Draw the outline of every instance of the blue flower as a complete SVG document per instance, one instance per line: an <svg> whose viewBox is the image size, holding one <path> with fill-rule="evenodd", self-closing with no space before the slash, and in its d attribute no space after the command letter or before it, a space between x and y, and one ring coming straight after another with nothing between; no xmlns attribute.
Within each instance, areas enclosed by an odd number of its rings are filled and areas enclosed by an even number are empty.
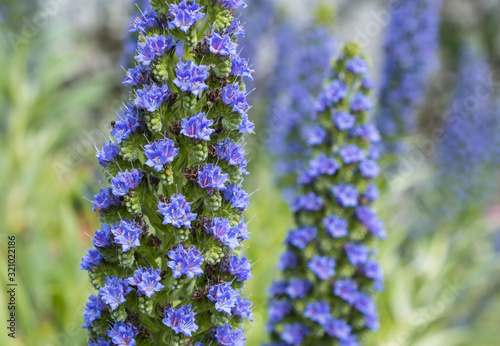
<svg viewBox="0 0 500 346"><path fill-rule="evenodd" d="M121 176L120 175L124 178L126 183L128 187L128 189L136 189L140 183L142 179L142 171L138 169L130 169L130 171L126 170L122 173L118 173L117 176Z"/></svg>
<svg viewBox="0 0 500 346"><path fill-rule="evenodd" d="M83 315L85 324L83 328L87 329L91 327L92 322L100 318L101 316L101 312L105 310L106 304L102 300L100 293L96 296L92 295L89 296L89 302L87 302Z"/></svg>
<svg viewBox="0 0 500 346"><path fill-rule="evenodd" d="M354 207L358 205L358 192L355 187L355 186L347 184L340 184L332 187L332 191L336 198L339 204L344 207Z"/></svg>
<svg viewBox="0 0 500 346"><path fill-rule="evenodd" d="M232 55L236 55L236 43L232 42L230 37L228 34L220 35L212 30L211 36L206 39L209 46L210 51L214 54L219 54L223 56Z"/></svg>
<svg viewBox="0 0 500 346"><path fill-rule="evenodd" d="M244 77L251 79L249 80L254 80L252 73L254 72L249 66L247 60L237 55L233 55L231 58L231 74L235 76Z"/></svg>
<svg viewBox="0 0 500 346"><path fill-rule="evenodd" d="M238 295L236 304L232 309L232 314L235 316L240 316L243 318L247 319L251 322L255 321L254 320L252 316L252 302L249 301L247 297L243 299L240 295L239 297Z"/></svg>
<svg viewBox="0 0 500 346"><path fill-rule="evenodd" d="M309 333L309 328L305 324L297 323L288 323L283 326L283 331L279 337L289 345L301 345L304 339Z"/></svg>
<svg viewBox="0 0 500 346"><path fill-rule="evenodd" d="M174 3L170 4L168 28L173 29L176 27L180 28L182 31L187 33L189 29L193 26L193 24L205 17L205 13L199 11L204 7L201 7L193 1L187 1L181 0L178 6Z"/></svg>
<svg viewBox="0 0 500 346"><path fill-rule="evenodd" d="M332 117L335 124L340 131L342 131L350 129L354 126L356 120L355 116L345 111L341 111L343 112L338 112L333 115Z"/></svg>
<svg viewBox="0 0 500 346"><path fill-rule="evenodd" d="M188 91L192 92L195 96L199 96L202 90L208 89L208 85L204 83L205 79L208 78L209 74L205 65L196 66L190 59L185 63L179 61L176 67L176 76L178 77L173 80L174 84L178 87L184 92Z"/></svg>
<svg viewBox="0 0 500 346"><path fill-rule="evenodd" d="M139 16L131 23L132 27L129 31L130 32L138 32L142 34L146 34L147 29L152 29L156 26L158 26L158 21L156 18L156 12L151 9L145 9L141 14L143 15Z"/></svg>
<svg viewBox="0 0 500 346"><path fill-rule="evenodd" d="M269 322L273 324L277 323L283 319L286 316L290 314L293 308L291 303L287 300L282 299L284 300L279 300L271 302L268 307L268 310Z"/></svg>
<svg viewBox="0 0 500 346"><path fill-rule="evenodd" d="M347 228L348 224L347 220L338 217L334 215L332 215L325 217L322 221L322 222L328 234L334 238L340 238L348 235L348 230Z"/></svg>
<svg viewBox="0 0 500 346"><path fill-rule="evenodd" d="M156 111L161 105L163 101L167 100L170 96L170 91L167 85L163 85L162 87L158 87L154 82L151 87L149 85L145 85L142 89L138 89L136 92L136 99L134 100L134 104L139 107L145 108L150 112Z"/></svg>
<svg viewBox="0 0 500 346"><path fill-rule="evenodd" d="M90 340L88 346L113 346L113 343L111 341L107 341L103 338L98 338L95 342Z"/></svg>
<svg viewBox="0 0 500 346"><path fill-rule="evenodd" d="M249 106L246 99L246 93L239 90L239 84L237 83L228 85L223 88L222 97L224 104L231 106L233 111L238 112L243 115Z"/></svg>
<svg viewBox="0 0 500 346"><path fill-rule="evenodd" d="M331 312L331 306L325 301L316 301L307 304L303 316L322 325L323 325L332 317Z"/></svg>
<svg viewBox="0 0 500 346"><path fill-rule="evenodd" d="M228 178L228 174L222 173L222 169L218 166L213 166L215 165L211 163L204 165L202 170L198 173L198 185L205 189L210 193L213 193L214 189L224 190L226 189L225 184Z"/></svg>
<svg viewBox="0 0 500 346"><path fill-rule="evenodd" d="M350 103L350 110L354 112L362 112L371 110L373 108L373 104L371 100L368 96L358 93L351 98Z"/></svg>
<svg viewBox="0 0 500 346"><path fill-rule="evenodd" d="M231 23L227 30L228 33L233 35L236 36L245 37L245 30L240 22L238 18L234 18Z"/></svg>
<svg viewBox="0 0 500 346"><path fill-rule="evenodd" d="M111 133L116 139L116 144L120 144L124 139L128 139L131 133L134 133L139 126L139 115L137 109L128 102L125 108L119 115L119 119L116 122Z"/></svg>
<svg viewBox="0 0 500 346"><path fill-rule="evenodd" d="M328 107L333 104L339 103L342 100L346 98L348 93L348 89L347 85L343 82L338 80L334 80L334 81L326 85L323 89L320 95L315 109L319 112L323 111Z"/></svg>
<svg viewBox="0 0 500 346"><path fill-rule="evenodd" d="M308 268L321 280L327 280L335 275L335 270L336 262L334 258L323 256L314 255L308 264Z"/></svg>
<svg viewBox="0 0 500 346"><path fill-rule="evenodd" d="M234 330L231 325L224 325L226 326L216 328L215 333L215 337L219 345L228 346L244 346L246 339L243 331L238 329Z"/></svg>
<svg viewBox="0 0 500 346"><path fill-rule="evenodd" d="M139 267L134 273L133 277L128 277L127 281L129 285L137 287L137 295L144 295L150 299L154 293L160 291L165 287L159 282L161 281L160 272L161 271L159 268L155 269L151 268L146 269L141 267Z"/></svg>
<svg viewBox="0 0 500 346"><path fill-rule="evenodd" d="M215 144L216 153L217 157L228 162L229 165L237 166L241 169L243 174L247 173L246 169L247 161L245 158L245 152L243 148L239 145L230 141L228 138L225 142L220 142Z"/></svg>
<svg viewBox="0 0 500 346"><path fill-rule="evenodd" d="M130 86L135 87L142 85L146 85L150 83L150 78L151 70L149 67L145 67L141 65L138 65L133 68L128 69L126 73L126 77L122 83L126 86Z"/></svg>
<svg viewBox="0 0 500 346"><path fill-rule="evenodd" d="M251 273L251 265L245 256L242 256L240 260L237 255L231 255L229 259L229 271L232 275L236 277L238 282L246 281L254 276Z"/></svg>
<svg viewBox="0 0 500 346"><path fill-rule="evenodd" d="M195 317L196 313L192 311L192 305L179 305L176 309L172 308L165 309L164 316L162 321L166 326L171 328L177 334L182 333L187 336L191 338L193 332L198 331L198 326L195 322Z"/></svg>
<svg viewBox="0 0 500 346"><path fill-rule="evenodd" d="M325 154L321 153L317 157L310 160L309 165L309 169L307 172L310 177L316 177L322 175L334 175L340 167L340 166L335 159L327 157Z"/></svg>
<svg viewBox="0 0 500 346"><path fill-rule="evenodd" d="M187 252L183 246L179 245L174 249L168 252L168 257L173 260L167 262L168 267L172 269L174 278L178 278L184 275L190 279L194 277L203 273L201 266L204 260L199 251L194 247L189 248Z"/></svg>
<svg viewBox="0 0 500 346"><path fill-rule="evenodd" d="M289 269L293 269L297 267L298 265L298 259L295 253L291 250L286 250L281 256L277 266L277 269L282 270Z"/></svg>
<svg viewBox="0 0 500 346"><path fill-rule="evenodd" d="M112 243L110 239L111 239L111 232L109 226L105 223L103 223L100 230L96 230L95 233L94 237L92 239L92 244L96 247L104 247L111 246Z"/></svg>
<svg viewBox="0 0 500 346"><path fill-rule="evenodd" d="M375 178L379 175L380 171L380 169L376 161L374 160L363 160L359 165L359 167L360 171L365 178L371 178L371 179Z"/></svg>
<svg viewBox="0 0 500 346"><path fill-rule="evenodd" d="M223 312L230 316L231 314L232 308L236 306L237 302L238 292L230 287L231 283L221 284L215 285L210 288L208 293L208 297L211 301L215 302L215 309L218 311Z"/></svg>
<svg viewBox="0 0 500 346"><path fill-rule="evenodd" d="M210 141L210 135L216 131L210 128L213 124L213 120L209 120L204 113L194 114L192 117L182 119L182 129L180 133L188 137L197 139L201 139L205 141Z"/></svg>
<svg viewBox="0 0 500 346"><path fill-rule="evenodd" d="M335 318L331 317L333 318L328 319L324 325L325 331L326 333L332 337L335 337L341 340L345 339L350 336L351 330L352 330L350 326L344 320Z"/></svg>
<svg viewBox="0 0 500 346"><path fill-rule="evenodd" d="M301 135L304 140L309 146L321 145L324 141L326 134L326 130L322 127L319 125L312 125L308 126L304 126L301 130Z"/></svg>
<svg viewBox="0 0 500 346"><path fill-rule="evenodd" d="M356 207L356 216L370 233L376 238L385 239L387 236L385 228L384 222L378 218L377 213L368 207L368 206Z"/></svg>
<svg viewBox="0 0 500 346"><path fill-rule="evenodd" d="M375 201L378 199L379 195L379 191L375 185L374 183L370 183L366 189L363 194L363 198L364 197L371 201Z"/></svg>
<svg viewBox="0 0 500 346"><path fill-rule="evenodd" d="M310 291L312 289L312 285L311 284L308 280L304 280L296 278L292 278L288 283L285 289L285 292L290 298L295 299L299 298L300 299L304 298Z"/></svg>
<svg viewBox="0 0 500 346"><path fill-rule="evenodd" d="M129 287L127 281L124 279L119 279L114 276L110 277L105 277L106 282L105 286L100 288L99 291L102 297L103 302L109 305L112 311L116 310L120 304L126 301L125 297L133 288Z"/></svg>
<svg viewBox="0 0 500 346"><path fill-rule="evenodd" d="M351 335L348 337L340 340L339 346L360 346L355 335Z"/></svg>
<svg viewBox="0 0 500 346"><path fill-rule="evenodd" d="M291 245L293 245L302 250L314 239L315 239L317 235L317 231L316 227L312 226L305 226L298 229L289 232L287 238L286 242Z"/></svg>
<svg viewBox="0 0 500 346"><path fill-rule="evenodd" d="M368 295L364 293L358 293L357 296L354 306L356 309L365 315L372 315L376 314L376 305L372 298Z"/></svg>
<svg viewBox="0 0 500 346"><path fill-rule="evenodd" d="M101 263L102 259L102 257L99 251L93 248L89 249L87 254L82 258L82 262L80 265L80 269L83 270L93 270L93 268Z"/></svg>
<svg viewBox="0 0 500 346"><path fill-rule="evenodd" d="M119 148L112 142L111 141L107 143L105 142L103 143L103 147L101 151L97 151L96 156L100 165L104 167L106 167L108 163L109 163L115 160L118 156L120 152Z"/></svg>
<svg viewBox="0 0 500 346"><path fill-rule="evenodd" d="M222 6L232 10L239 8L246 8L247 6L247 4L242 0L218 0L219 3L223 5Z"/></svg>
<svg viewBox="0 0 500 346"><path fill-rule="evenodd" d="M362 265L366 263L367 262L370 250L367 246L363 244L347 243L344 247L344 249L351 265L356 266Z"/></svg>
<svg viewBox="0 0 500 346"><path fill-rule="evenodd" d="M249 202L249 197L247 193L240 187L236 185L232 184L227 187L227 188L224 194L224 199L227 201L231 202L233 208L238 208L236 209L244 210L250 205Z"/></svg>
<svg viewBox="0 0 500 346"><path fill-rule="evenodd" d="M339 151L339 153L344 163L349 164L355 163L362 160L366 157L365 151L357 146L353 144L347 144L342 147Z"/></svg>
<svg viewBox="0 0 500 346"><path fill-rule="evenodd" d="M234 251L237 246L238 248L241 244L238 238L238 234L237 229L230 226L230 221L223 218L216 217L206 226L206 230L208 234L213 234L214 238L218 239L222 243L230 248L231 251Z"/></svg>
<svg viewBox="0 0 500 346"><path fill-rule="evenodd" d="M335 281L334 288L334 294L347 302L352 305L354 304L357 298L358 290L358 284L354 280L350 279L345 279L343 280L339 280Z"/></svg>
<svg viewBox="0 0 500 346"><path fill-rule="evenodd" d="M108 331L108 336L111 338L114 345L123 346L136 346L135 338L138 333L136 327L129 323L116 322L113 327L113 329Z"/></svg>
<svg viewBox="0 0 500 346"><path fill-rule="evenodd" d="M139 239L142 229L134 220L122 219L119 225L112 225L111 230L114 236L114 240L116 244L120 244L122 247L122 252L125 252L129 250L133 247L137 247L141 245Z"/></svg>
<svg viewBox="0 0 500 346"><path fill-rule="evenodd" d="M254 133L255 127L254 123L248 120L248 116L247 114L243 114L242 117L242 122L238 129L240 133Z"/></svg>
<svg viewBox="0 0 500 346"><path fill-rule="evenodd" d="M148 160L144 163L147 165L154 168L158 172L162 171L165 164L173 161L173 160L179 152L179 149L175 148L174 142L170 139L164 139L155 141L151 144L144 146L145 151L144 154Z"/></svg>
<svg viewBox="0 0 500 346"><path fill-rule="evenodd" d="M161 35L154 34L153 36L146 36L144 43L139 43L137 49L138 53L135 57L136 60L144 65L150 65L154 61L156 57L164 55L164 52L170 50L175 45L171 36L167 38L165 36Z"/></svg>
<svg viewBox="0 0 500 346"><path fill-rule="evenodd" d="M111 188L108 188L104 189L100 189L100 190L99 194L96 194L92 197L94 197L93 201L91 202L93 206L93 211L96 211L98 209L107 209L110 207L115 206L120 204L120 200L114 195L113 196L112 190Z"/></svg>
<svg viewBox="0 0 500 346"><path fill-rule="evenodd" d="M323 206L323 202L322 198L316 195L312 192L307 193L309 194L299 196L295 198L292 202L291 207L292 211L296 212L300 210L317 211L321 210Z"/></svg>
<svg viewBox="0 0 500 346"><path fill-rule="evenodd" d="M346 69L350 71L355 74L359 75L368 73L368 65L366 61L366 60L359 56L357 56L353 58L346 62Z"/></svg>
<svg viewBox="0 0 500 346"><path fill-rule="evenodd" d="M163 225L170 224L178 228L184 227L191 228L191 222L196 218L197 214L195 213L191 213L191 206L192 202L187 202L185 197L181 194L173 194L170 198L170 203L159 202L157 211L164 216Z"/></svg>

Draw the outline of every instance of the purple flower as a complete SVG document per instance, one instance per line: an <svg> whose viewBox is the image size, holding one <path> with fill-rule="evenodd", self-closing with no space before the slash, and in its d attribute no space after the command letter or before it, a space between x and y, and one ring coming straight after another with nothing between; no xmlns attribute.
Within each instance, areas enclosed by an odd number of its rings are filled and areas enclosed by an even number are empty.
<svg viewBox="0 0 500 346"><path fill-rule="evenodd" d="M346 338L350 335L352 329L351 328L344 320L331 317L331 318L327 320L325 324L324 323L325 332L332 337L338 338L338 339L342 340Z"/></svg>
<svg viewBox="0 0 500 346"><path fill-rule="evenodd" d="M154 168L158 173L162 170L165 164L172 162L175 156L179 153L179 149L175 148L174 142L170 139L163 139L152 142L154 143L145 146L145 155L148 160L144 163L147 165Z"/></svg>
<svg viewBox="0 0 500 346"><path fill-rule="evenodd" d="M133 247L137 247L141 245L139 239L142 229L134 220L122 219L119 225L111 225L111 231L114 236L114 240L116 244L120 244L122 247L122 252L126 252Z"/></svg>
<svg viewBox="0 0 500 346"><path fill-rule="evenodd" d="M344 249L351 265L356 266L365 264L368 260L369 253L369 249L366 245L362 244L348 243L344 246Z"/></svg>
<svg viewBox="0 0 500 346"><path fill-rule="evenodd" d="M277 269L281 270L290 269L296 268L298 265L298 259L294 252L292 250L288 250L282 254L278 263L277 268Z"/></svg>
<svg viewBox="0 0 500 346"><path fill-rule="evenodd" d="M312 146L324 144L323 143L326 136L326 130L322 127L318 125L310 125L302 128L301 133L301 137L306 141L307 145Z"/></svg>
<svg viewBox="0 0 500 346"><path fill-rule="evenodd" d="M232 42L230 37L228 34L220 35L212 30L211 36L207 38L207 42L209 46L210 51L214 54L219 54L223 56L232 55L236 55L236 43Z"/></svg>
<svg viewBox="0 0 500 346"><path fill-rule="evenodd" d="M242 0L218 0L219 3L223 5L222 6L232 10L240 8L246 8L247 6L247 4Z"/></svg>
<svg viewBox="0 0 500 346"><path fill-rule="evenodd" d="M191 228L191 222L196 218L197 214L191 212L191 206L192 202L187 202L185 197L181 194L173 194L170 198L170 203L159 202L157 212L164 216L163 225L171 224L177 228L185 227L187 228Z"/></svg>
<svg viewBox="0 0 500 346"><path fill-rule="evenodd" d="M229 346L244 346L246 339L243 331L238 329L234 330L230 325L224 325L226 326L216 328L215 335L218 345Z"/></svg>
<svg viewBox="0 0 500 346"><path fill-rule="evenodd" d="M87 346L113 346L113 345L112 341L107 341L103 338L98 338L95 342L93 341L89 341L89 345Z"/></svg>
<svg viewBox="0 0 500 346"><path fill-rule="evenodd" d="M322 220L324 226L328 234L334 238L340 238L348 235L348 229L347 231L348 224L347 220L338 217L334 215L330 215Z"/></svg>
<svg viewBox="0 0 500 346"><path fill-rule="evenodd" d="M364 74L368 73L368 65L366 61L366 60L359 56L357 56L353 58L346 62L346 69L352 72L352 73L360 75L360 74Z"/></svg>
<svg viewBox="0 0 500 346"><path fill-rule="evenodd" d="M245 152L243 148L239 145L230 141L228 138L225 142L220 142L215 144L216 153L217 157L228 162L228 165L239 166L243 173L247 173L245 167L246 169L247 162L245 158Z"/></svg>
<svg viewBox="0 0 500 346"><path fill-rule="evenodd" d="M293 308L290 302L286 300L277 300L279 301L274 301L269 304L268 310L269 322L273 324L277 323L283 319L286 316L291 313L291 312Z"/></svg>
<svg viewBox="0 0 500 346"><path fill-rule="evenodd" d="M308 303L305 310L303 314L304 317L323 325L332 317L331 312L331 308L327 301L317 301L316 302Z"/></svg>
<svg viewBox="0 0 500 346"><path fill-rule="evenodd" d="M215 302L215 309L218 311L223 312L230 316L231 316L231 309L236 306L238 294L238 292L230 287L231 283L227 283L223 284L213 285L209 290L208 297L211 301Z"/></svg>
<svg viewBox="0 0 500 346"><path fill-rule="evenodd" d="M240 133L254 133L255 127L254 123L248 120L248 116L247 114L243 114L242 117L242 122L238 129Z"/></svg>
<svg viewBox="0 0 500 346"><path fill-rule="evenodd" d="M224 199L231 202L233 208L244 210L250 205L249 201L249 197L247 193L240 187L236 185L231 184L227 188L224 194Z"/></svg>
<svg viewBox="0 0 500 346"><path fill-rule="evenodd" d="M134 57L138 62L142 62L143 65L150 65L153 60L158 56L162 56L166 50L167 51L175 45L171 36L167 38L164 36L155 34L151 37L146 35L144 43L139 43L137 50L138 54Z"/></svg>
<svg viewBox="0 0 500 346"><path fill-rule="evenodd" d="M80 265L80 269L83 270L93 270L93 268L101 263L102 259L102 257L99 251L93 248L89 249L87 254L82 258L82 262Z"/></svg>
<svg viewBox="0 0 500 346"><path fill-rule="evenodd" d="M334 80L334 81L326 85L323 89L319 97L318 102L316 106L316 111L320 112L324 111L327 107L329 107L333 104L335 104L347 97L348 92L348 88L346 84L338 80Z"/></svg>
<svg viewBox="0 0 500 346"><path fill-rule="evenodd" d="M289 232L287 238L286 242L291 245L293 245L302 250L314 239L315 239L317 235L317 231L316 227L312 226L305 226L298 229Z"/></svg>
<svg viewBox="0 0 500 346"><path fill-rule="evenodd" d="M187 252L183 246L179 245L174 250L168 252L168 256L172 261L167 262L168 267L172 269L174 278L178 278L185 274L188 279L192 279L193 277L203 273L201 266L204 260L199 251L194 247L189 248Z"/></svg>
<svg viewBox="0 0 500 346"><path fill-rule="evenodd" d="M135 132L139 125L139 115L136 107L133 106L128 102L125 108L119 115L119 119L116 122L113 128L111 134L116 138L116 144L120 144L124 139L128 139L131 133Z"/></svg>
<svg viewBox="0 0 500 346"><path fill-rule="evenodd" d="M370 296L364 293L357 293L357 298L354 304L354 307L359 311L365 315L375 315L376 313L376 304Z"/></svg>
<svg viewBox="0 0 500 346"><path fill-rule="evenodd" d="M294 323L292 324L288 323L283 326L283 331L279 337L289 345L301 345L304 339L309 333L309 329L306 325L299 323Z"/></svg>
<svg viewBox="0 0 500 346"><path fill-rule="evenodd" d="M384 222L378 218L377 213L368 207L368 206L356 207L356 216L370 233L374 236L381 239L385 239L387 236L385 228Z"/></svg>
<svg viewBox="0 0 500 346"><path fill-rule="evenodd" d="M119 172L115 177L111 179L113 195L118 196L123 196L127 194L131 189L136 189L140 183L142 179L142 171L137 169L133 169L129 170L128 169L123 172Z"/></svg>
<svg viewBox="0 0 500 346"><path fill-rule="evenodd" d="M160 283L161 279L160 274L161 271L158 267L156 270L152 268L144 269L146 268L139 267L134 273L133 277L128 277L127 281L129 285L137 287L137 294L143 296L141 295L146 295L146 297L151 298L154 293L160 291L165 287Z"/></svg>
<svg viewBox="0 0 500 346"><path fill-rule="evenodd" d="M320 175L334 175L341 166L332 158L328 157L322 153L317 157L310 160L309 165L308 175L311 177L316 177Z"/></svg>
<svg viewBox="0 0 500 346"><path fill-rule="evenodd" d="M372 314L365 315L365 326L371 330L374 331L378 331L380 327L380 324L378 314L376 314L375 312Z"/></svg>
<svg viewBox="0 0 500 346"><path fill-rule="evenodd" d="M107 143L105 142L103 143L103 147L101 151L97 151L96 156L100 165L104 167L106 167L108 163L109 163L115 160L115 158L119 156L120 151L118 147L112 142L111 141Z"/></svg>
<svg viewBox="0 0 500 346"><path fill-rule="evenodd" d="M308 268L320 279L323 280L327 280L335 275L335 270L336 262L334 258L329 257L325 256L314 255L308 264Z"/></svg>
<svg viewBox="0 0 500 346"><path fill-rule="evenodd" d="M204 83L205 79L208 78L209 74L205 65L196 66L190 59L185 63L178 61L176 68L176 76L178 77L173 80L174 84L178 87L184 92L188 91L192 92L195 96L199 96L202 90L208 89L208 85Z"/></svg>
<svg viewBox="0 0 500 346"><path fill-rule="evenodd" d="M356 120L355 116L345 111L335 113L332 118L336 125L338 129L342 131L350 129L354 126Z"/></svg>
<svg viewBox="0 0 500 346"><path fill-rule="evenodd" d="M233 35L236 36L245 37L245 30L243 27L243 26L238 19L239 18L234 18L231 23L227 30L228 33Z"/></svg>
<svg viewBox="0 0 500 346"><path fill-rule="evenodd" d="M141 65L138 65L133 68L128 69L126 73L126 77L122 83L126 86L136 87L141 85L145 85L150 83L150 78L151 70L149 67L145 67Z"/></svg>
<svg viewBox="0 0 500 346"><path fill-rule="evenodd" d="M287 283L283 281L273 281L269 288L269 294L273 296L282 295L284 294L287 286Z"/></svg>
<svg viewBox="0 0 500 346"><path fill-rule="evenodd" d="M127 281L124 279L119 279L114 276L110 277L105 277L106 282L105 286L100 288L99 291L102 297L103 302L109 305L112 311L116 310L120 304L126 301L125 297L133 288L129 287Z"/></svg>
<svg viewBox="0 0 500 346"><path fill-rule="evenodd" d="M344 207L353 207L357 206L358 202L358 193L356 189L353 185L343 184L332 187L332 191L336 198L339 204Z"/></svg>
<svg viewBox="0 0 500 346"><path fill-rule="evenodd" d="M349 164L351 164L360 161L364 159L366 155L364 150L353 144L347 144L342 147L339 151L339 153L344 163Z"/></svg>
<svg viewBox="0 0 500 346"><path fill-rule="evenodd" d="M231 106L233 111L238 112L243 115L249 106L246 100L246 93L239 90L239 84L237 83L228 85L223 88L222 97L224 104Z"/></svg>
<svg viewBox="0 0 500 346"><path fill-rule="evenodd" d="M181 134L191 138L200 139L206 141L210 141L210 135L216 131L210 128L211 125L213 125L213 120L207 119L205 113L194 114L192 117L182 119L182 127Z"/></svg>
<svg viewBox="0 0 500 346"><path fill-rule="evenodd" d="M207 189L208 193L213 193L214 189L224 190L226 189L225 184L228 178L228 174L222 173L222 169L218 166L213 166L215 165L211 163L204 165L202 170L198 173L198 183L202 188Z"/></svg>
<svg viewBox="0 0 500 346"><path fill-rule="evenodd" d="M129 31L130 32L138 32L144 34L145 34L147 29L151 29L158 25L158 22L156 18L156 12L151 9L145 9L141 14L143 15L139 16L131 23L132 27Z"/></svg>
<svg viewBox="0 0 500 346"><path fill-rule="evenodd" d="M238 230L230 226L229 220L217 217L216 217L206 226L206 230L208 234L213 234L214 238L218 239L223 244L228 246L231 251L233 251L241 245L238 236Z"/></svg>
<svg viewBox="0 0 500 346"><path fill-rule="evenodd" d="M139 107L145 108L150 112L156 111L161 105L163 101L167 100L170 96L170 91L167 85L163 85L162 87L158 87L154 82L151 87L149 85L145 85L142 89L138 89L136 92L136 99L134 100L134 104Z"/></svg>
<svg viewBox="0 0 500 346"><path fill-rule="evenodd" d="M373 108L373 104L369 96L366 96L360 93L358 93L351 98L350 103L350 107L351 111L356 112L362 112L371 110Z"/></svg>
<svg viewBox="0 0 500 346"><path fill-rule="evenodd" d="M323 201L321 197L317 196L312 192L311 192L306 195L299 196L295 198L292 202L291 207L292 211L296 212L301 210L310 211L318 211L322 209L323 205Z"/></svg>
<svg viewBox="0 0 500 346"><path fill-rule="evenodd" d="M162 321L164 325L171 328L176 334L182 333L186 336L191 337L193 332L195 332L198 328L198 326L195 322L195 317L196 313L192 311L192 305L179 305L176 309L172 308L165 309L164 313L164 317Z"/></svg>
<svg viewBox="0 0 500 346"><path fill-rule="evenodd" d="M249 66L247 60L237 55L233 55L232 57L231 55L231 74L235 76L244 77L249 78L250 80L254 80L253 79L252 73L254 72Z"/></svg>
<svg viewBox="0 0 500 346"><path fill-rule="evenodd" d="M312 287L311 283L307 280L303 280L298 278L292 278L288 283L286 287L285 292L290 298L295 299L301 299L305 297L309 292L312 288Z"/></svg>
<svg viewBox="0 0 500 346"><path fill-rule="evenodd" d="M380 171L380 169L376 161L372 160L364 160L359 164L359 168L362 174L365 178L375 178L379 175Z"/></svg>
<svg viewBox="0 0 500 346"><path fill-rule="evenodd" d="M356 282L351 279L347 279L343 280L337 280L334 285L334 294L344 300L350 304L354 304L357 298L357 292L358 286Z"/></svg>
<svg viewBox="0 0 500 346"><path fill-rule="evenodd" d="M116 322L111 330L108 331L108 336L112 339L113 345L124 346L135 346L136 342L134 338L137 336L138 332L136 327L129 323Z"/></svg>
<svg viewBox="0 0 500 346"><path fill-rule="evenodd" d="M180 28L182 31L187 33L189 29L193 26L193 24L205 17L205 13L199 11L204 7L201 7L193 1L187 1L181 0L178 6L174 3L170 4L168 28L173 29L176 27Z"/></svg>
<svg viewBox="0 0 500 346"><path fill-rule="evenodd" d="M363 198L364 197L371 201L375 201L378 199L379 195L379 191L376 187L374 183L370 183L363 194Z"/></svg>
<svg viewBox="0 0 500 346"><path fill-rule="evenodd" d="M85 325L81 328L87 329L91 327L92 322L100 318L101 316L101 312L105 310L106 304L102 300L101 294L97 294L97 296L91 295L89 297L89 302L86 303L85 309L83 313Z"/></svg>
<svg viewBox="0 0 500 346"><path fill-rule="evenodd" d="M238 282L246 281L254 276L251 273L251 265L245 255L240 259L235 255L231 255L229 259L229 271L232 275L236 277Z"/></svg>
<svg viewBox="0 0 500 346"><path fill-rule="evenodd" d="M240 295L239 297L238 295L236 304L232 309L232 314L236 316L240 316L243 318L247 319L251 322L255 321L254 320L252 316L252 303L246 298L243 299Z"/></svg>
<svg viewBox="0 0 500 346"><path fill-rule="evenodd" d="M113 195L112 190L111 188L107 188L105 189L100 189L100 190L99 194L96 194L92 197L94 197L93 201L91 202L93 206L93 211L96 211L98 209L107 209L112 206L115 206L120 204L120 199Z"/></svg>
<svg viewBox="0 0 500 346"><path fill-rule="evenodd" d="M103 223L100 230L96 230L95 233L94 237L92 238L92 242L95 247L102 247L111 246L111 232L109 226L105 223Z"/></svg>

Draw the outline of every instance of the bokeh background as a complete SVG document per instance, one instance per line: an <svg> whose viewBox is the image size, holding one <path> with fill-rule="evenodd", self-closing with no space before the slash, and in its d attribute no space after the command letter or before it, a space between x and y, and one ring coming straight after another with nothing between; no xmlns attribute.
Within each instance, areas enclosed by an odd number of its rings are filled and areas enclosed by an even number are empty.
<svg viewBox="0 0 500 346"><path fill-rule="evenodd" d="M0 11L0 277L3 292L7 282L7 235L15 235L17 239L17 335L15 340L8 338L3 327L0 336L0 345L85 345L86 341L82 313L89 291L88 274L77 267L99 222L88 201L98 190L102 176L95 157L95 146L109 138L109 123L122 103L124 68L130 63L131 47L127 26L138 7L131 0L2 0ZM441 12L439 66L431 78L424 101L416 111L419 117L419 135L408 139L409 148L387 163L387 170L378 183L385 191L376 206L386 221L389 237L380 247L380 258L386 273L386 291L378 297L382 328L367 345L404 346L500 345L500 204L497 204L500 154L495 141L483 140L481 132L457 132L458 142L450 145L458 154L446 157L421 149L435 130L441 128L450 105L475 91L466 87L457 92L457 84L478 77L478 70L459 71L464 42L478 49L489 70L486 74L493 84L490 113L500 118L498 95L500 91L500 0L444 0ZM252 234L246 254L254 262L252 279L246 288L255 304L255 322L248 326L248 345L258 345L265 339L266 289L276 274L275 267L287 229L292 226L292 216L287 206L274 159L269 154L268 142L274 131L269 125L274 95L288 91L280 75L302 67L289 65L290 71L279 69L294 51L300 52L300 33L319 24L327 29L332 46L354 39L361 40L371 60L372 75L378 87L383 77L383 39L389 26L381 15L388 4L385 0L327 0L293 1L248 0L249 8L242 14L248 33L242 48L250 57L256 71L250 115L257 126L256 134L247 138L251 175L246 179L245 189L253 193L247 214ZM492 152L487 169L467 176L467 180L443 179L440 172L460 162L464 170L471 162L465 143L472 144L473 150ZM0 293L0 321L7 321L6 295ZM445 185L461 190L464 198L455 198ZM278 48L287 39L292 50L285 54Z"/></svg>

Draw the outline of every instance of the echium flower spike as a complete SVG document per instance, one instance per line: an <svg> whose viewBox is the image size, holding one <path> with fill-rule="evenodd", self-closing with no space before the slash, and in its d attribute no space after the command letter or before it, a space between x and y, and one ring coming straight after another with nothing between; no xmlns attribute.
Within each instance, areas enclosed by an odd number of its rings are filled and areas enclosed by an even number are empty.
<svg viewBox="0 0 500 346"><path fill-rule="evenodd" d="M385 238L384 226L370 206L371 202L376 199L378 192L372 180L378 173L377 152L373 150L374 145L380 138L376 129L368 120L369 112L372 108L367 80L368 66L366 58L357 44L347 43L334 62L330 77L324 83L316 104L317 114L308 120L303 118L301 126L316 126L324 132L323 141L307 146L311 155L297 182L297 195L291 203L291 209L295 213L296 229L290 230L286 242L287 250L283 254L278 265L280 280L274 282L270 289L269 312L269 328L273 345L359 345L365 333L378 328L378 318L373 293L383 288L383 273L379 264L374 260L376 240Z"/></svg>
<svg viewBox="0 0 500 346"><path fill-rule="evenodd" d="M417 124L416 113L425 96L430 76L436 69L438 63L440 18L441 0L391 0L392 11L384 45L385 57L382 69L382 82L379 98L379 113L377 117L377 125L384 136L396 145L392 148L388 147L388 152L394 151L398 145L398 140L415 131Z"/></svg>
<svg viewBox="0 0 500 346"><path fill-rule="evenodd" d="M250 238L242 213L249 206L249 196L241 187L244 175L248 174L242 138L243 134L253 132L254 127L247 115L248 104L244 77L252 77L244 69L246 61L238 56L237 41L243 30L234 14L234 9L245 8L244 1L181 1L152 1L153 6L133 22L131 30L139 34L134 66L127 70L123 84L130 88L130 98L116 121L112 122L112 141L105 142L96 155L108 179L108 185L95 195L92 202L93 210L98 212L101 225L92 238L93 246L83 258L80 267L88 272L94 289L84 312L84 326L88 331L90 345L243 345L245 320L252 321L252 303L242 296L245 281L252 278L251 263L243 254L243 241ZM221 18L227 19L227 25L222 25Z"/></svg>

